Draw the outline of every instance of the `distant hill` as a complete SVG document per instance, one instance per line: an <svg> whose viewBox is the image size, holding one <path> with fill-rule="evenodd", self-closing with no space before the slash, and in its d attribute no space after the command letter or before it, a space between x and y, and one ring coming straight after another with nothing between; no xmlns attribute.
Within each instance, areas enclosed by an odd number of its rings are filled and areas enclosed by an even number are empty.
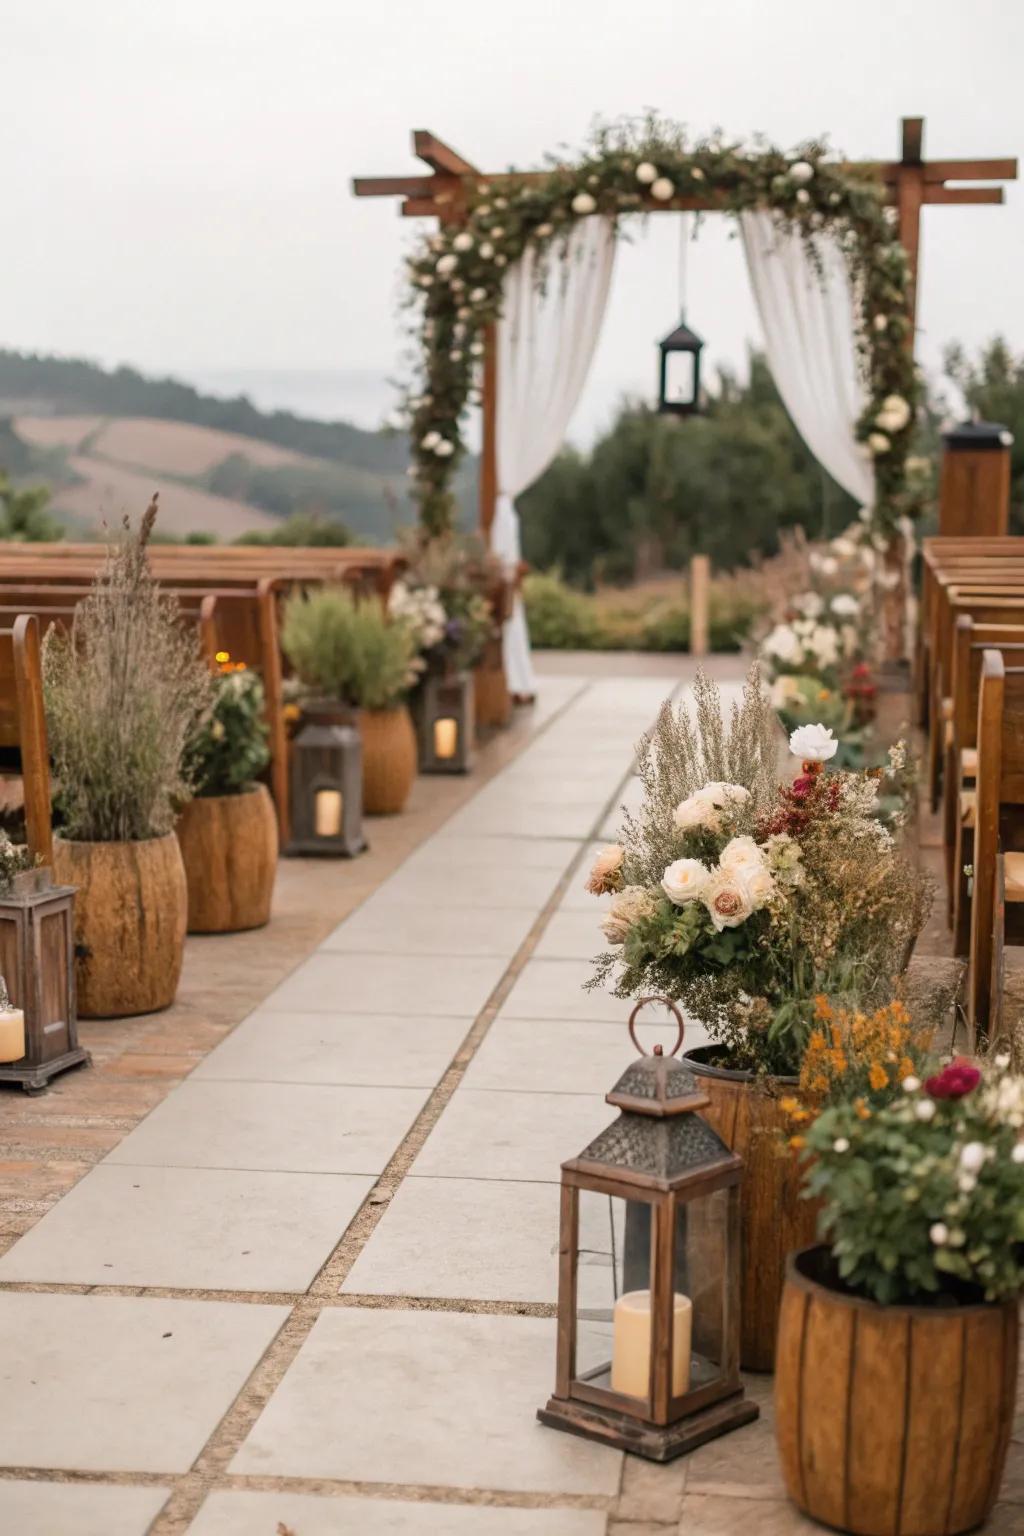
<svg viewBox="0 0 1024 1536"><path fill-rule="evenodd" d="M362 542L388 542L415 517L407 484L408 440L404 433L367 431L345 422L316 422L285 411L261 412L247 398L220 399L170 379L150 379L126 366L109 372L89 362L0 351L0 465L21 479L44 480L54 488L54 508L77 531L117 521L123 511L135 512L147 488L161 490L161 521L166 533L205 532L224 539L272 526L275 519L297 512L338 519ZM476 464L470 460L463 466L457 490L467 524L474 521Z"/></svg>

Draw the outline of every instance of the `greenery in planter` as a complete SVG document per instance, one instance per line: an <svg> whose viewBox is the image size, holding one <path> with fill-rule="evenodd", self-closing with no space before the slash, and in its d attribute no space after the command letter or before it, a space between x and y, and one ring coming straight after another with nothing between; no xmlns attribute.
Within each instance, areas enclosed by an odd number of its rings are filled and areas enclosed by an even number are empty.
<svg viewBox="0 0 1024 1536"><path fill-rule="evenodd" d="M216 676L210 708L196 728L189 742L186 763L197 796L221 796L241 793L252 785L269 763L268 730L265 718L265 697L261 677L251 670L228 663Z"/></svg>
<svg viewBox="0 0 1024 1536"><path fill-rule="evenodd" d="M425 238L408 263L412 298L422 301L417 313L422 349L421 377L409 401L414 451L414 487L424 528L440 533L453 524L452 473L465 451L461 420L474 391L474 372L484 351L483 333L500 315L504 271L528 250L563 252L576 219L597 213L614 219L670 204L679 197L712 195L718 207L732 215L764 208L800 232L814 257L814 236L825 231L840 240L860 306L859 344L870 398L857 431L874 457L876 486L874 517L879 531L891 536L901 515L919 512L918 500L908 489L905 470L918 389L905 339L909 329L909 265L877 179L842 166L821 142L807 142L792 155L760 142L751 149L717 136L690 143L681 127L653 115L600 128L574 163L562 157L535 179L510 180L497 189L482 181L467 183L467 220Z"/></svg>
<svg viewBox="0 0 1024 1536"><path fill-rule="evenodd" d="M401 622L390 622L376 599L359 600L344 588L325 588L307 593L294 593L286 603L282 627L282 647L306 687L354 706L379 711L401 703L418 677L416 639L410 627Z"/></svg>
<svg viewBox="0 0 1024 1536"><path fill-rule="evenodd" d="M807 1195L824 1201L819 1227L837 1262L840 1277L851 1288L883 1304L1012 1298L1024 1285L1024 1079L1007 1074L1007 1057L998 1057L984 1073L965 1061L955 1061L923 1082L916 1074L905 1075L899 1097L877 1109L850 1100L825 1108L805 1135L810 1159L806 1180Z"/></svg>
<svg viewBox="0 0 1024 1536"><path fill-rule="evenodd" d="M496 625L486 591L500 573L478 538L450 532L433 538L417 530L402 541L409 564L400 580L394 584L389 600L389 615L411 625L427 666L434 670L461 671L472 669L480 659Z"/></svg>
<svg viewBox="0 0 1024 1536"><path fill-rule="evenodd" d="M158 510L154 499L134 534L126 517L123 530L89 596L77 607L70 631L49 630L43 646L43 673L48 732L56 780L62 832L68 839L87 842L130 842L160 837L172 832L178 810L193 791L185 760L187 742L211 700L212 679L202 660L194 631L182 626L175 597L161 593L148 568L145 552Z"/></svg>

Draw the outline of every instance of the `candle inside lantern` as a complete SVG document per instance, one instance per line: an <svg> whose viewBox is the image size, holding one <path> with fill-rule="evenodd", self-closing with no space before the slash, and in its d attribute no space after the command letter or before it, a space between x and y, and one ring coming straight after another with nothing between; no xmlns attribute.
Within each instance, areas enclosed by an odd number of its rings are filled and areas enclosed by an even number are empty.
<svg viewBox="0 0 1024 1536"><path fill-rule="evenodd" d="M0 975L0 1062L13 1062L21 1060L25 1055L24 1011L11 1006L4 978Z"/></svg>
<svg viewBox="0 0 1024 1536"><path fill-rule="evenodd" d="M315 833L319 837L335 837L340 834L342 825L343 799L341 791L329 789L316 790L314 809Z"/></svg>
<svg viewBox="0 0 1024 1536"><path fill-rule="evenodd" d="M611 1389L633 1397L647 1398L649 1393L651 1344L651 1296L648 1290L626 1292L616 1301L613 1316L613 1350L611 1372ZM682 1396L689 1388L692 1322L692 1302L687 1296L677 1293L674 1297L672 1356L672 1396Z"/></svg>
<svg viewBox="0 0 1024 1536"><path fill-rule="evenodd" d="M444 717L434 720L434 748L435 756L441 760L451 759L456 755L458 726L456 719L449 717Z"/></svg>

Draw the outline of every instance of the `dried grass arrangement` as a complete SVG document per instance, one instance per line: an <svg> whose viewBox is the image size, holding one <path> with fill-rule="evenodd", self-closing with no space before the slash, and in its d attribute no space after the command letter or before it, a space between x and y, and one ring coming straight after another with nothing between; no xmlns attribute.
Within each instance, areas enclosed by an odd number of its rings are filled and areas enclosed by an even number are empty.
<svg viewBox="0 0 1024 1536"><path fill-rule="evenodd" d="M177 812L192 794L184 762L186 743L211 702L212 679L201 657L196 635L182 625L175 598L161 592L149 569L145 554L158 512L155 496L134 533L126 516L121 537L108 552L106 563L89 596L77 607L70 631L49 630L43 648L44 687L49 737L57 783L63 836L74 841L111 843L149 840L172 832Z"/></svg>

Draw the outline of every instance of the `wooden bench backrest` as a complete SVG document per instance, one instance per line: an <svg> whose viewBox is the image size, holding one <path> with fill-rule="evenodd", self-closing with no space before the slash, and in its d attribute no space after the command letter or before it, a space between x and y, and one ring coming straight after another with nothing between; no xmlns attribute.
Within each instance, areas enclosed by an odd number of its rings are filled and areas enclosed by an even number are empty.
<svg viewBox="0 0 1024 1536"><path fill-rule="evenodd" d="M978 705L983 655L986 649L998 651L1003 657L1005 666L1013 667L1024 664L1024 610L1020 625L988 624L976 621L970 614L960 614L956 620L951 685L953 704L953 733L954 747L956 751L975 746L977 737Z"/></svg>
<svg viewBox="0 0 1024 1536"><path fill-rule="evenodd" d="M48 750L43 695L38 621L32 616L20 614L10 626L0 629L0 746L17 748L20 753L24 795L27 844L33 855L45 863L52 863L52 831Z"/></svg>

